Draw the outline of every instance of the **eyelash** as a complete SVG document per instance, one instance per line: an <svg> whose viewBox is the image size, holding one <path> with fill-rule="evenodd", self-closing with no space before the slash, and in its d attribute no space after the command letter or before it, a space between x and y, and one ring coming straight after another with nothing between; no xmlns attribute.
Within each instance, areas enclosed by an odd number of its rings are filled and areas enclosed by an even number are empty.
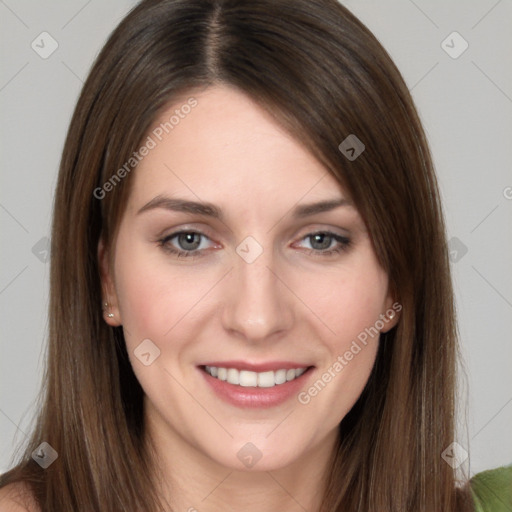
<svg viewBox="0 0 512 512"><path fill-rule="evenodd" d="M346 250L347 250L351 243L350 239L344 236L328 231L318 231L308 234L300 240L304 240L319 235L324 235L338 242L338 248L324 250L306 249L307 253L310 255L322 257L327 257L341 253ZM185 234L190 234L197 235L208 238L205 234L197 231L180 231L166 236L158 240L158 244L164 251L175 255L179 258L186 257L190 257L195 258L203 256L197 249L193 251L185 251L177 249L170 244L170 241L180 235Z"/></svg>

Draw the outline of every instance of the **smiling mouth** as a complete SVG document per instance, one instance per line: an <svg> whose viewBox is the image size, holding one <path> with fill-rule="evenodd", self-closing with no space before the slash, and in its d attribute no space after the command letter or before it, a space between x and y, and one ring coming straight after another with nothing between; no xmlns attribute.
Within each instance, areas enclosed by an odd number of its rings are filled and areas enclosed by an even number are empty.
<svg viewBox="0 0 512 512"><path fill-rule="evenodd" d="M245 370L239 370L235 368L219 367L215 366L203 365L199 367L212 377L236 386L243 387L272 388L297 379L302 375L314 367L310 366L285 369L271 370L260 372Z"/></svg>

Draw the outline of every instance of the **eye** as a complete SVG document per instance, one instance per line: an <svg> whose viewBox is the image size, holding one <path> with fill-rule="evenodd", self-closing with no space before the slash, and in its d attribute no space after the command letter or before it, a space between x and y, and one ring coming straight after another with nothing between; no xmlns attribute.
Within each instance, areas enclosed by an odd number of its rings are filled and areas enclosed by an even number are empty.
<svg viewBox="0 0 512 512"><path fill-rule="evenodd" d="M204 255L204 251L209 247L202 242L209 239L205 234L197 231L180 231L166 236L158 240L158 245L166 252L174 255L179 258L188 257L200 257ZM306 240L310 240L310 248L305 248L308 254L327 257L340 253L348 248L350 244L349 238L329 231L319 231L314 233L311 233L302 238L302 241Z"/></svg>
<svg viewBox="0 0 512 512"><path fill-rule="evenodd" d="M179 258L184 257L197 257L202 255L202 251L207 248L202 244L203 240L208 238L205 234L195 231L181 231L166 236L158 241L158 243L164 251L175 255ZM175 246L172 241L176 239Z"/></svg>
<svg viewBox="0 0 512 512"><path fill-rule="evenodd" d="M348 248L350 244L350 239L339 234L327 231L320 231L308 234L301 240L310 240L310 248L307 253L316 256L329 256L340 253Z"/></svg>

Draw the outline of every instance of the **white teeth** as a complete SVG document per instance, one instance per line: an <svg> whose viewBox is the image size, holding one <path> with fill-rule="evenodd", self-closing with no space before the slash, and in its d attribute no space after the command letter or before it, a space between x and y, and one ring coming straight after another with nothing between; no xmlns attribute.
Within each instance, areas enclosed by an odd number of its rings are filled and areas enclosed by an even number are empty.
<svg viewBox="0 0 512 512"><path fill-rule="evenodd" d="M239 385L240 383L239 374L240 372L236 369L229 368L231 369L227 369L227 382L231 383L232 384Z"/></svg>
<svg viewBox="0 0 512 512"><path fill-rule="evenodd" d="M239 372L239 382L240 386L248 387L249 386L253 386L253 387L258 385L258 374L254 372L250 371L243 370Z"/></svg>
<svg viewBox="0 0 512 512"><path fill-rule="evenodd" d="M276 371L256 372L245 370L240 371L236 369L210 366L205 366L205 371L214 377L234 385L238 385L244 387L258 387L267 388L282 384L295 379L303 374L308 368L286 369L281 369Z"/></svg>
<svg viewBox="0 0 512 512"><path fill-rule="evenodd" d="M286 382L286 375L287 371L284 369L283 369L275 372L275 383L279 385L280 384L282 384Z"/></svg>
<svg viewBox="0 0 512 512"><path fill-rule="evenodd" d="M268 371L266 372L262 372L257 374L258 380L258 387L271 387L275 386L275 375L274 371Z"/></svg>

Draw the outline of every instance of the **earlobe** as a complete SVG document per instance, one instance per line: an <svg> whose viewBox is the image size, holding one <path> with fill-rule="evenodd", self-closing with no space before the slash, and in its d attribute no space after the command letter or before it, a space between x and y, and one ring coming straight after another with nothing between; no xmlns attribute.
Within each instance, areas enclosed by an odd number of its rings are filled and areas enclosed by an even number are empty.
<svg viewBox="0 0 512 512"><path fill-rule="evenodd" d="M98 266L100 274L100 279L102 291L102 303L98 305L103 311L103 317L105 322L109 325L114 327L122 325L121 317L118 306L118 301L109 261L109 254L102 238L100 238L98 245L98 251L97 255L98 259Z"/></svg>
<svg viewBox="0 0 512 512"><path fill-rule="evenodd" d="M384 333L387 332L393 328L398 324L400 317L400 313L403 307L399 300L395 300L390 296L386 302L386 309L382 316L384 317L383 320L385 324L384 328L380 331Z"/></svg>

